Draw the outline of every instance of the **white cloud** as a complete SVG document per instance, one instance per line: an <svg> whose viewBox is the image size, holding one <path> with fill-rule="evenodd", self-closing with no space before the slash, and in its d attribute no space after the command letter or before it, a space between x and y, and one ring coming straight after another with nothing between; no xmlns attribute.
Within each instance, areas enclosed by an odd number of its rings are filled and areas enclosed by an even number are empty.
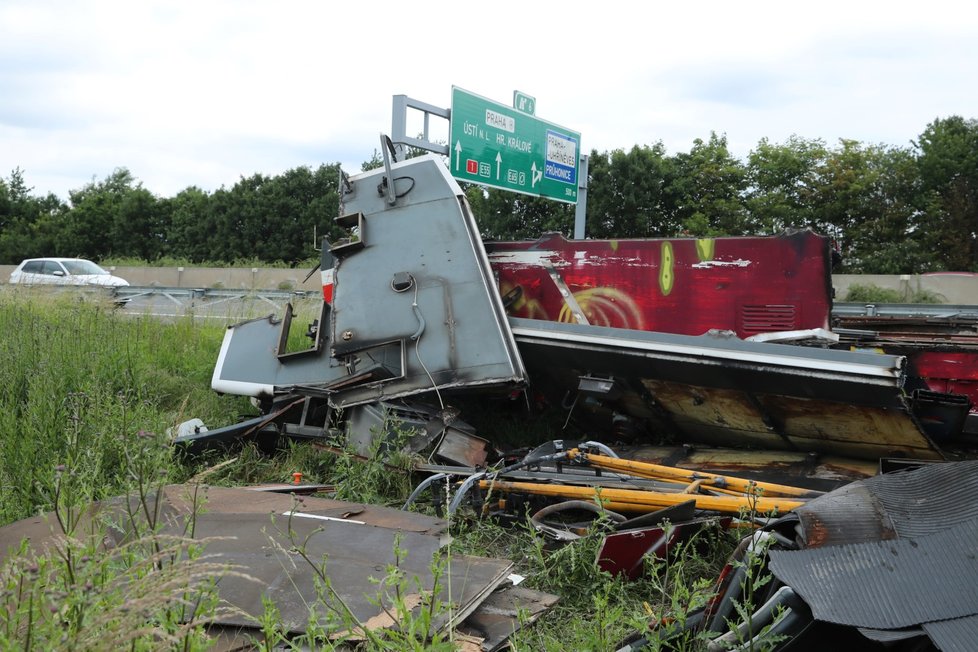
<svg viewBox="0 0 978 652"><path fill-rule="evenodd" d="M210 191L256 173L277 174L295 166L339 162L352 172L379 147L379 133L390 131L392 95L403 94L447 108L452 84L507 104L515 88L537 97L537 116L582 132L582 149L609 150L662 141L670 152L683 151L712 131L726 134L736 155L745 156L763 136L780 143L792 134L834 142L841 138L906 146L934 118L957 114L975 118L978 18L953 2L822 2L817 5L777 2L604 3L586 2L540 3L499 0L490 3L364 1L359 3L153 0L141 2L82 0L6 0L0 6L0 177L19 166L36 192L61 195L125 166L151 191L168 197L191 185ZM432 135L447 138L447 124L435 120Z"/></svg>

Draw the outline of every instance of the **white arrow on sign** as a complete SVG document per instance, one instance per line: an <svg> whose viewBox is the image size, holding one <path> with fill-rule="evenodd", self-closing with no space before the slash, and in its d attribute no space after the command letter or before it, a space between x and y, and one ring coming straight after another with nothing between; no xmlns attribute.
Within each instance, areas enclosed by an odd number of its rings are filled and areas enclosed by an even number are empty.
<svg viewBox="0 0 978 652"><path fill-rule="evenodd" d="M531 189L535 187L535 184L541 180L543 174L542 170L538 171L535 162L531 166Z"/></svg>
<svg viewBox="0 0 978 652"><path fill-rule="evenodd" d="M455 148L456 155L455 166L455 170L458 171L460 163L460 156L462 149L461 145L459 140L457 140Z"/></svg>
<svg viewBox="0 0 978 652"><path fill-rule="evenodd" d="M502 159L501 154L497 151L496 161L497 165L497 169L496 176L497 182L500 178L501 163Z"/></svg>

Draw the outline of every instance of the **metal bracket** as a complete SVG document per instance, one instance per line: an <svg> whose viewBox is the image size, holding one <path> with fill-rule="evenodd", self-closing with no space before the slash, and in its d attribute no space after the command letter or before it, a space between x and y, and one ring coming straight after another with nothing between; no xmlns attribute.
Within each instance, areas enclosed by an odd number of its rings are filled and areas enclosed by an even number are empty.
<svg viewBox="0 0 978 652"><path fill-rule="evenodd" d="M449 155L449 148L447 144L433 142L430 138L430 117L434 116L448 120L450 116L450 109L440 107L403 95L394 95L392 111L392 138L394 146L402 159L406 158L406 147L410 146L429 151L445 156ZM422 139L407 136L407 112L409 108L423 112L423 126Z"/></svg>
<svg viewBox="0 0 978 652"><path fill-rule="evenodd" d="M384 180L386 183L387 203L391 205L395 205L397 197L394 180L392 173L392 158L396 163L396 157L393 144L390 138L381 133L381 148L386 176Z"/></svg>
<svg viewBox="0 0 978 652"><path fill-rule="evenodd" d="M587 319L572 293L555 268L550 265L545 267L549 275L575 319L576 322L583 325L590 325Z"/></svg>

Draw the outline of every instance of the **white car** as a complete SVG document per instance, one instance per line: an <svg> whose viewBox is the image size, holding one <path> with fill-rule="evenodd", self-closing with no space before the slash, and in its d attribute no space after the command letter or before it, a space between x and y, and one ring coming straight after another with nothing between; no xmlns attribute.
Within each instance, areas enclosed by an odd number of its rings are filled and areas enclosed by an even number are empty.
<svg viewBox="0 0 978 652"><path fill-rule="evenodd" d="M23 260L11 274L9 280L11 284L86 285L117 287L130 285L125 279L114 276L108 271L88 260L76 258L37 258Z"/></svg>

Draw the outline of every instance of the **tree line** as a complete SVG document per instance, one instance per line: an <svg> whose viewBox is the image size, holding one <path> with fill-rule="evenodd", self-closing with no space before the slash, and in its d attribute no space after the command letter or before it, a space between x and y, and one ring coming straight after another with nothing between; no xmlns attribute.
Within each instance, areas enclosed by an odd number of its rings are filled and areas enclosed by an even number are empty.
<svg viewBox="0 0 978 652"><path fill-rule="evenodd" d="M934 120L906 147L872 144L843 139L831 146L821 140L793 137L780 144L762 139L743 161L732 155L723 134L695 140L689 151L669 154L661 143L590 154L586 227L588 237L607 238L754 235L776 234L786 229L808 228L833 238L841 258L840 272L893 274L935 271L978 271L978 120L953 116ZM33 194L20 168L0 180L0 264L15 264L25 257L60 255L94 259L183 260L196 264L233 264L239 260L301 265L317 257L314 233L334 240L344 235L332 222L338 211L339 164L323 164L316 169L298 167L276 176L256 174L210 193L192 186L171 197L156 197L124 167L69 194L68 200ZM535 197L469 185L464 189L486 239L534 239L546 231L573 234L574 207ZM379 164L377 153L361 167L366 170Z"/></svg>

